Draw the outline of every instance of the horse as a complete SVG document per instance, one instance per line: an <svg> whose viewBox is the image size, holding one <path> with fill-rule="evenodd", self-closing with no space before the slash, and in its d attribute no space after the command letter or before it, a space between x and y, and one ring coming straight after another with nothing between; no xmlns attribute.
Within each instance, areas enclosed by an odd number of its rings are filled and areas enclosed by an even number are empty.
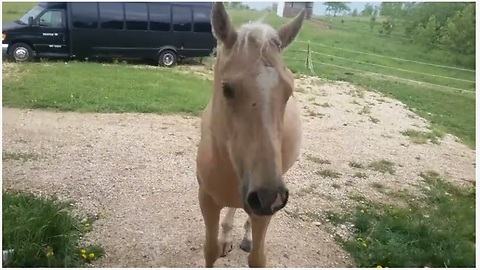
<svg viewBox="0 0 480 270"><path fill-rule="evenodd" d="M302 27L306 10L301 11L294 19L277 30L267 24L257 21L244 24L236 30L222 2L214 2L211 11L211 19L212 31L218 43L216 61L214 67L213 93L201 116L200 135L196 160L196 175L198 183L198 200L205 227L205 236L203 246L203 252L206 268L212 268L218 258L226 256L233 248L231 233L236 209L242 208L249 215L244 225L245 234L239 248L249 253L248 258L248 267L266 267L265 236L272 216L287 205L289 192L284 181L283 176L294 164L299 155L301 145L302 129L301 115L298 102L294 95L294 78L292 72L282 63L281 54L294 40ZM220 221L220 213L223 208L227 208L224 218ZM220 222L222 232L219 236Z"/></svg>

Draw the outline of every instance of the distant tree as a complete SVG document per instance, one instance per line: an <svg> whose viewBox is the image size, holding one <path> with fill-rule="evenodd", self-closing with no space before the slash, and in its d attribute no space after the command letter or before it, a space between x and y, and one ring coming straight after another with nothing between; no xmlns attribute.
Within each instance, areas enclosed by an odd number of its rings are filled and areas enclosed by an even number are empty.
<svg viewBox="0 0 480 270"><path fill-rule="evenodd" d="M385 34L386 36L390 36L391 34L391 33L395 27L395 21L393 17L388 17L387 20L383 21L381 25L382 27L383 28L379 31L381 34Z"/></svg>
<svg viewBox="0 0 480 270"><path fill-rule="evenodd" d="M226 2L224 3L227 8L236 9L244 10L247 9L247 10L250 9L248 5L246 5L241 2Z"/></svg>
<svg viewBox="0 0 480 270"><path fill-rule="evenodd" d="M450 50L457 51L460 53L467 55L475 55L475 6L472 4L470 4L465 6L463 10L456 12L454 16L449 18L446 23L442 30L442 40L444 44L450 48Z"/></svg>
<svg viewBox="0 0 480 270"><path fill-rule="evenodd" d="M400 2L382 2L380 6L380 15L389 17L398 18L403 17L404 13L403 6L404 3Z"/></svg>
<svg viewBox="0 0 480 270"><path fill-rule="evenodd" d="M448 50L457 55L472 56L474 59L475 51L475 3L465 2L421 2L408 6L405 16L405 33L412 38L413 41L428 48L437 47ZM474 61L465 63L474 68ZM462 57L466 60L470 57Z"/></svg>
<svg viewBox="0 0 480 270"><path fill-rule="evenodd" d="M439 37L439 33L437 30L439 29L439 25L436 19L435 15L431 15L427 23L423 24L419 24L415 30L414 33L415 40L419 43L423 45L428 49L431 49L437 42Z"/></svg>
<svg viewBox="0 0 480 270"><path fill-rule="evenodd" d="M376 16L374 16L372 15L370 19L370 26L372 33L376 24Z"/></svg>
<svg viewBox="0 0 480 270"><path fill-rule="evenodd" d="M328 12L333 11L334 17L339 13L347 11L350 11L350 9L347 4L350 2L326 2L323 4L327 6L327 7L326 11Z"/></svg>
<svg viewBox="0 0 480 270"><path fill-rule="evenodd" d="M372 5L367 3L361 13L362 16L372 16L372 15L374 11L374 9Z"/></svg>
<svg viewBox="0 0 480 270"><path fill-rule="evenodd" d="M355 8L352 13L351 15L354 17L357 17L358 15L358 10Z"/></svg>

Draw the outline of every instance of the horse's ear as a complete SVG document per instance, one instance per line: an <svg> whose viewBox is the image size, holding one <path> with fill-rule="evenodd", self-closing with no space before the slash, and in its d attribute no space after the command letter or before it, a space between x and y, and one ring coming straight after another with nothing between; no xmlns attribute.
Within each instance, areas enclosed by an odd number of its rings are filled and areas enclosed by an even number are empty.
<svg viewBox="0 0 480 270"><path fill-rule="evenodd" d="M302 9L302 10L292 21L287 24L283 25L278 31L278 34L282 44L281 45L281 49L284 49L290 45L296 37L302 27L305 16L305 9Z"/></svg>
<svg viewBox="0 0 480 270"><path fill-rule="evenodd" d="M214 2L213 5L211 15L212 31L215 37L223 43L227 48L231 48L234 44L237 38L237 33L228 15L222 2Z"/></svg>

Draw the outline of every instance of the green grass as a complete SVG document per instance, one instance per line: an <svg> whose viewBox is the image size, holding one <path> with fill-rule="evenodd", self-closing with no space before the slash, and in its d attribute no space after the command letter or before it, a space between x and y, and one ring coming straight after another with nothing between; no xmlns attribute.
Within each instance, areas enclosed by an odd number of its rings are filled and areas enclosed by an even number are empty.
<svg viewBox="0 0 480 270"><path fill-rule="evenodd" d="M18 73L23 74L21 80L13 80L3 79L3 105L8 106L26 108L50 108L70 111L109 112L175 113L187 113L198 114L205 106L210 96L211 90L211 81L184 74L172 69L166 69L136 68L130 65L104 65L96 63L69 62L68 64L60 63L31 63L18 65Z"/></svg>
<svg viewBox="0 0 480 270"><path fill-rule="evenodd" d="M13 249L14 250L7 262L3 263L3 267L85 267L87 261L82 256L81 250L85 248L87 260L89 254L92 253L94 258L100 258L103 254L103 249L97 246L91 246L85 247L80 245L79 239L85 233L84 226L79 220L72 215L70 206L68 202L59 202L53 199L37 198L28 194L15 194L3 191L2 198L2 244L3 250Z"/></svg>
<svg viewBox="0 0 480 270"><path fill-rule="evenodd" d="M2 2L2 21L3 23L13 21L18 19L21 17L28 11L38 3L35 2Z"/></svg>
<svg viewBox="0 0 480 270"><path fill-rule="evenodd" d="M458 188L441 178L438 173L430 171L422 174L426 187L423 191L426 195L424 199L409 200L407 207L392 206L370 202L366 198L362 198L363 204L358 204L355 212L346 214L328 213L336 218L330 222L335 224L347 222L352 222L354 226L353 235L346 239L338 239L352 256L355 261L357 267L375 267L379 265L383 267L442 267L475 267L475 188ZM414 198L410 193L406 198Z"/></svg>

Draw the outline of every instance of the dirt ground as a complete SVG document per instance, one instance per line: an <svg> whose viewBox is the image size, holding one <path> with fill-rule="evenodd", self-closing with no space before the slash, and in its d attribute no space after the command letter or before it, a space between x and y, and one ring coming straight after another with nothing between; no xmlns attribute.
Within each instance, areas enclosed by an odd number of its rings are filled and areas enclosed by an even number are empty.
<svg viewBox="0 0 480 270"><path fill-rule="evenodd" d="M148 114L106 114L59 112L3 108L3 152L11 154L22 154L27 160L3 159L3 189L26 190L45 195L55 194L62 199L74 200L79 213L97 214L102 211L106 215L94 223L92 232L87 235L87 240L105 247L106 257L94 263L95 267L203 267L202 247L204 228L197 200L197 183L195 177L195 163L196 147L199 140L199 118L183 116L164 116ZM301 155L286 177L291 196L286 208L275 216L267 233L266 248L269 267L352 267L352 260L334 240L335 233L324 223L310 217L323 217L326 211L351 207L355 202L348 196L359 194L378 201L392 200L382 190L396 191L409 190L415 192L422 184L419 172L434 170L461 184L475 181L475 152L463 145L453 136L447 135L437 144L416 144L400 133L406 129L427 130L428 123L408 110L399 102L372 92L363 91L345 83L332 83L315 78L303 77L296 80L304 118L304 134ZM238 210L235 222L234 250L216 263L215 267L247 267L247 254L238 247L243 234L243 225L246 215ZM369 169L356 169L348 164L355 162L365 165L382 159L393 162L396 174L382 173ZM339 178L322 176L321 169L336 173ZM364 172L367 178L353 177L358 172ZM196 70L202 77L210 71Z"/></svg>

